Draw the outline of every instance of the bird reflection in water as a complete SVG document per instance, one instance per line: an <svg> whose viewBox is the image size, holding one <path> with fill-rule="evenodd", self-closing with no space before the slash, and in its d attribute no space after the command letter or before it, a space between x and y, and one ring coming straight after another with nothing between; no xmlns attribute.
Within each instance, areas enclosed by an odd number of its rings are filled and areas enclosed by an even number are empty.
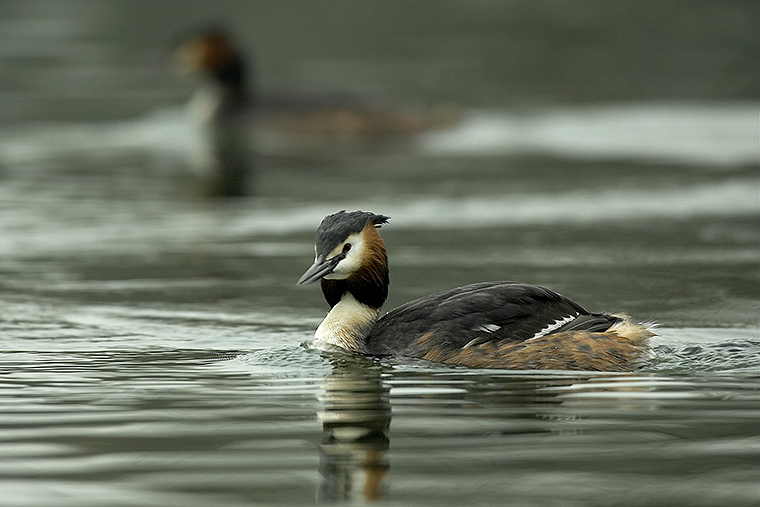
<svg viewBox="0 0 760 507"><path fill-rule="evenodd" d="M323 436L320 448L320 470L321 480L317 494L317 500L323 502L364 501L369 502L384 498L383 479L390 466L386 455L389 445L388 432L391 420L390 387L383 384L380 369L368 361L348 359L344 361L334 361L333 370L324 380L324 392L321 399L323 409L319 415L323 426Z"/></svg>

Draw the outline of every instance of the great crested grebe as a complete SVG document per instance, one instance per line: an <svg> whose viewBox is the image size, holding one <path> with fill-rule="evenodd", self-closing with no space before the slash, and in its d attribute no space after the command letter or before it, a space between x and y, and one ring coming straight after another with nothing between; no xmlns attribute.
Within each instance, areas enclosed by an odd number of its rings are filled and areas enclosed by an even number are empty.
<svg viewBox="0 0 760 507"><path fill-rule="evenodd" d="M361 211L341 211L324 218L316 231L316 262L298 279L298 284L308 284L320 280L323 293L331 309L315 332L315 342L365 355L414 357L436 362L482 368L612 371L630 371L641 367L651 355L649 339L654 336L652 325L635 323L625 316L589 312L576 303L555 292L539 286L510 282L486 282L472 284L418 298L398 307L378 319L381 308L387 297L389 276L386 248L377 230L389 217Z"/></svg>
<svg viewBox="0 0 760 507"><path fill-rule="evenodd" d="M195 193L211 197L237 197L248 193L248 180L253 169L252 132L247 112L253 104L253 97L250 91L244 58L229 38L220 31L210 30L181 43L178 54L181 65L187 70L198 72L203 78L203 83L189 104L190 114L203 130L203 144L196 160L197 174Z"/></svg>

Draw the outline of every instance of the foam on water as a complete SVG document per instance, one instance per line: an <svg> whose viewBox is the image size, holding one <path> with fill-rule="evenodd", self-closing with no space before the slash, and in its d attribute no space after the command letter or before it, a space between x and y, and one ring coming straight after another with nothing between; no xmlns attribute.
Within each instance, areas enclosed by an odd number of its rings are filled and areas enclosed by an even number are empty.
<svg viewBox="0 0 760 507"><path fill-rule="evenodd" d="M477 112L470 113L459 126L451 130L428 135L422 142L424 149L432 153L447 154L477 154L540 153L584 159L614 159L647 160L708 165L756 164L759 160L760 128L758 124L758 104L752 103L732 104L620 104L566 109L524 114Z"/></svg>

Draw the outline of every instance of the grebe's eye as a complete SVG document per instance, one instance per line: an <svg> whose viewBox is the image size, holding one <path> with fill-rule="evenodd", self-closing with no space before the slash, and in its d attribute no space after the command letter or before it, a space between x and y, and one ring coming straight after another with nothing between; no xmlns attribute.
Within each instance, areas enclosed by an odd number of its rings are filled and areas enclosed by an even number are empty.
<svg viewBox="0 0 760 507"><path fill-rule="evenodd" d="M343 253L346 253L350 251L352 247L353 246L349 243L346 243L343 248Z"/></svg>

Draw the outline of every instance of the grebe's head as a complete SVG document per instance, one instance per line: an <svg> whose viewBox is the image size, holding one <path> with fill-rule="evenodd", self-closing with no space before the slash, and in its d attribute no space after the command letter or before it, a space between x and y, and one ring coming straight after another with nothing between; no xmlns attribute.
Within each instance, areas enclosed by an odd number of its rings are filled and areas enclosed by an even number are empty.
<svg viewBox="0 0 760 507"><path fill-rule="evenodd" d="M242 60L235 44L227 33L221 28L214 27L201 30L186 38L178 45L177 56L181 67L188 71L216 75L234 63L238 65Z"/></svg>
<svg viewBox="0 0 760 507"><path fill-rule="evenodd" d="M298 284L309 284L321 279L334 280L345 280L362 272L387 271L387 261L385 247L377 229L389 221L389 217L361 211L348 212L344 210L327 216L323 219L316 232L315 248L316 254L315 262L298 281Z"/></svg>

